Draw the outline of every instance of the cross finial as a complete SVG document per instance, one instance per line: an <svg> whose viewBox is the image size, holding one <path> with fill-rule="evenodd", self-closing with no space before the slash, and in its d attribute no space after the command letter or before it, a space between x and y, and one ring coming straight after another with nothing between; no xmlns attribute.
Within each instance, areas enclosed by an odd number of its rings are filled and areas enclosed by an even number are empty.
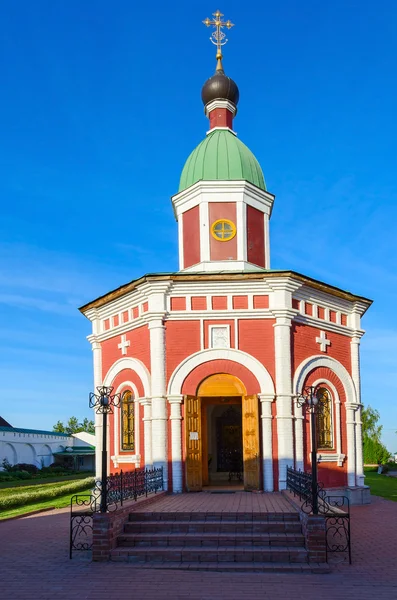
<svg viewBox="0 0 397 600"><path fill-rule="evenodd" d="M228 40L225 33L221 30L225 27L230 30L234 25L230 20L224 21L221 18L225 16L218 10L213 14L214 19L212 20L207 17L203 22L207 27L213 26L214 30L211 35L210 40L213 44L217 46L217 55L216 53L217 64L216 71L223 71L222 60L223 56L221 50L222 46L226 44Z"/></svg>

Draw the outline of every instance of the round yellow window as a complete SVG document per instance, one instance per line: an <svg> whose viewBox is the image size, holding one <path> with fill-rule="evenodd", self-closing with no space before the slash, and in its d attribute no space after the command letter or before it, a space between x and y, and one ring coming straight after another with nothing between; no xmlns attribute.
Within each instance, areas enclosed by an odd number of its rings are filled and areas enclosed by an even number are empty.
<svg viewBox="0 0 397 600"><path fill-rule="evenodd" d="M226 219L219 219L212 224L211 229L211 233L214 238L219 241L228 241L232 239L236 234L236 228L235 224L231 221Z"/></svg>

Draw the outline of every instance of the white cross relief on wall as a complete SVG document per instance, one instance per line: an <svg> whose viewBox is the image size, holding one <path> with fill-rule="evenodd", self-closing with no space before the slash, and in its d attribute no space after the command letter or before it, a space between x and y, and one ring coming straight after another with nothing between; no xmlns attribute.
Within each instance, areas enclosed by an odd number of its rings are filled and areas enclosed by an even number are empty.
<svg viewBox="0 0 397 600"><path fill-rule="evenodd" d="M126 355L127 353L127 349L130 345L130 341L127 341L126 339L126 335L124 334L122 335L121 336L121 341L118 345L118 348L121 349L122 355Z"/></svg>
<svg viewBox="0 0 397 600"><path fill-rule="evenodd" d="M316 337L316 343L318 343L322 352L326 352L327 350L327 346L331 345L331 341L326 338L326 334L324 331L320 331L320 336L318 337Z"/></svg>

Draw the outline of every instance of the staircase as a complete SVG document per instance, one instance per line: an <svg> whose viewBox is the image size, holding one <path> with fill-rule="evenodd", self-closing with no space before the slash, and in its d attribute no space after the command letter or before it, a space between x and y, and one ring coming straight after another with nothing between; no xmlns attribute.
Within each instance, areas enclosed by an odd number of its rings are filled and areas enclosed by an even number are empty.
<svg viewBox="0 0 397 600"><path fill-rule="evenodd" d="M328 565L308 563L298 512L271 512L265 513L219 512L137 512L129 514L129 520L124 527L124 533L118 537L117 546L111 553L111 560L129 562L140 568L182 569L211 571L256 572L329 572Z"/></svg>

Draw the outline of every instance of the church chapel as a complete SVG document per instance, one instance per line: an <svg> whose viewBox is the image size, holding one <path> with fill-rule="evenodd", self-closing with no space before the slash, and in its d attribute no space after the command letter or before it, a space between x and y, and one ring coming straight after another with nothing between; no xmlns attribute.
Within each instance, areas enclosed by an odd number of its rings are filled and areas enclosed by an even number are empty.
<svg viewBox="0 0 397 600"><path fill-rule="evenodd" d="M286 489L287 466L311 471L311 436L309 416L296 399L306 386L315 386L326 400L326 410L317 417L318 478L326 488L364 489L360 387L360 362L361 318L372 301L293 271L271 269L269 225L275 196L267 189L261 166L249 148L236 135L233 124L239 101L239 86L225 73L222 61L223 27L231 28L231 22L222 23L219 11L206 25L214 25L213 38L217 47L216 73L203 84L201 95L209 126L203 140L188 157L180 175L179 188L171 200L178 227L179 272L146 274L83 306L80 310L92 323L92 334L88 337L93 351L95 387L104 385L121 394L121 405L108 420L108 472L113 473L145 467L163 467L165 489L172 493L195 492L221 486L270 492ZM96 414L96 472L101 475L102 419Z"/></svg>

